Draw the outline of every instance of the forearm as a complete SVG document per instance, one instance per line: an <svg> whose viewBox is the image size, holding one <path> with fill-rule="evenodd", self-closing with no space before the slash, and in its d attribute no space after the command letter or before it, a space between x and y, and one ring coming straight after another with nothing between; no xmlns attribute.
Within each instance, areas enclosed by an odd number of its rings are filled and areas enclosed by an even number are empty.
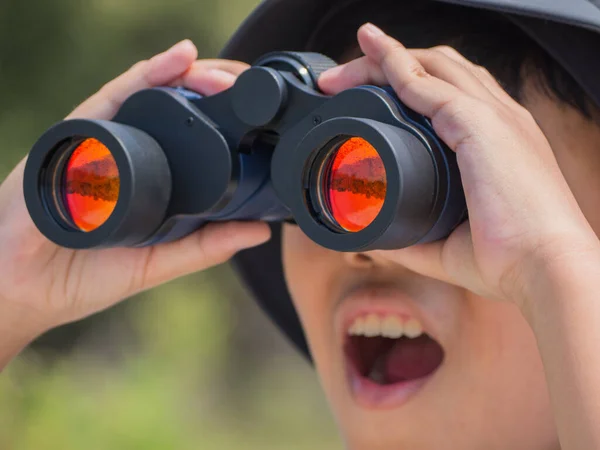
<svg viewBox="0 0 600 450"><path fill-rule="evenodd" d="M556 261L540 269L537 278L530 284L534 287L527 301L524 312L535 333L545 369L562 449L571 450L596 449L600 447L600 249L580 258L574 258L570 261Z"/></svg>

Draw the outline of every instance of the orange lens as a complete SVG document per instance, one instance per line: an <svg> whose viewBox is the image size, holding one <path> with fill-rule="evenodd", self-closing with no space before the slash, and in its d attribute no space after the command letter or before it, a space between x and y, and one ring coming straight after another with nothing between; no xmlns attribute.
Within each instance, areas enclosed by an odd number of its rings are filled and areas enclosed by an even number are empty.
<svg viewBox="0 0 600 450"><path fill-rule="evenodd" d="M65 206L73 223L82 231L88 232L94 230L105 223L114 210L119 196L120 184L119 173L116 162L108 148L95 138L87 138L73 152L68 161L64 172L62 189Z"/></svg>
<svg viewBox="0 0 600 450"><path fill-rule="evenodd" d="M386 196L387 180L383 162L375 148L363 138L353 137L344 142L333 155L324 178L327 195L327 205L331 215L342 229L351 232L361 231L371 224L381 210Z"/></svg>

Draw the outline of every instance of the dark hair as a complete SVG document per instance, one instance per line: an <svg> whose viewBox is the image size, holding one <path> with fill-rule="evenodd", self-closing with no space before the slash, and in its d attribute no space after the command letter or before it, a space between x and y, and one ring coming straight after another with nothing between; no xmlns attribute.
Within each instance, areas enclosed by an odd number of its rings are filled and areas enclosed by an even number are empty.
<svg viewBox="0 0 600 450"><path fill-rule="evenodd" d="M324 19L309 43L310 50L323 53L339 61L355 58L361 55L356 40L356 30L363 23L372 22L410 48L426 48L442 45L453 47L474 63L486 67L512 97L518 101L523 100L524 74L532 75L539 88L555 99L573 107L586 117L592 118L591 112L594 107L584 91L571 75L529 36L501 13L425 0L406 2L395 0L361 0L347 3Z"/></svg>

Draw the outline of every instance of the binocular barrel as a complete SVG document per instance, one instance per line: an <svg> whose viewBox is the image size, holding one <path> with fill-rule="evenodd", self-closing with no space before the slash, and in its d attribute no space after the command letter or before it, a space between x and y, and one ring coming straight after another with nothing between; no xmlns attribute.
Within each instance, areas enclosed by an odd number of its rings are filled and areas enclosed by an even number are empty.
<svg viewBox="0 0 600 450"><path fill-rule="evenodd" d="M141 91L128 98L111 121L77 119L61 121L45 132L32 147L25 169L24 192L29 213L40 231L58 245L71 248L93 248L123 246L146 246L182 238L209 222L235 220L287 221L296 223L312 240L325 247L340 251L401 248L446 237L466 216L465 200L454 153L436 136L428 120L405 107L388 87L360 86L331 97L318 92L316 81L320 73L336 63L319 54L280 52L266 55L241 75L230 89L208 98L180 88L154 88Z"/></svg>

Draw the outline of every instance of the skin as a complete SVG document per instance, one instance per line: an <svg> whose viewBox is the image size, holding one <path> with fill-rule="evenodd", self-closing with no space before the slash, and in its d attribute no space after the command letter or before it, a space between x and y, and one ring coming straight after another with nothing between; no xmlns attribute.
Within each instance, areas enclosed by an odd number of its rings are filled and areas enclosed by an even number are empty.
<svg viewBox="0 0 600 450"><path fill-rule="evenodd" d="M357 35L365 57L323 74L320 88L331 94L362 83L390 84L405 104L431 118L438 135L457 153L471 218L444 241L397 251L339 254L315 246L295 228L286 228L284 247L286 276L309 341L322 384L348 448L461 448L555 449L585 449L600 448L600 359L598 355L600 304L595 298L595 281L600 274L600 248L595 231L599 217L592 212L598 190L593 145L600 136L598 127L531 90L526 109L506 95L491 76L448 49L410 51L372 26L364 26ZM38 233L27 215L21 193L22 162L0 187L0 335L0 368L34 337L49 328L93 313L141 290L228 259L236 251L268 240L268 228L262 224L230 224L208 227L177 243L146 249L115 249L89 252L72 252L57 248ZM339 342L334 334L337 308L342 308L347 287L358 284L395 286L415 306L446 351L446 359L434 379L400 408L374 411L358 406L348 394ZM213 60L195 62L195 48L186 41L149 61L143 62L112 82L79 107L71 117L110 118L125 98L140 88L179 83L208 95L229 87L246 65Z"/></svg>
<svg viewBox="0 0 600 450"><path fill-rule="evenodd" d="M342 254L317 246L296 227L286 225L283 242L285 277L304 328L321 382L348 448L355 449L559 449L599 448L600 440L597 424L600 420L599 358L593 351L593 342L600 337L595 324L600 316L600 303L596 301L594 277L598 274L600 218L598 208L600 158L597 145L600 138L600 126L546 96L532 83L527 83L523 107L511 99L485 69L473 65L450 47L410 51L377 29L367 25L359 31L359 43L365 56L322 74L319 86L330 95L361 84L391 85L404 103L431 118L436 132L457 154L471 218L444 241L401 250ZM393 409L377 409L360 404L353 395L345 376L345 357L338 331L347 299L345 293L356 287L368 286L374 299L379 291L394 287L397 302L414 308L445 351L445 360L432 379L405 404Z"/></svg>

